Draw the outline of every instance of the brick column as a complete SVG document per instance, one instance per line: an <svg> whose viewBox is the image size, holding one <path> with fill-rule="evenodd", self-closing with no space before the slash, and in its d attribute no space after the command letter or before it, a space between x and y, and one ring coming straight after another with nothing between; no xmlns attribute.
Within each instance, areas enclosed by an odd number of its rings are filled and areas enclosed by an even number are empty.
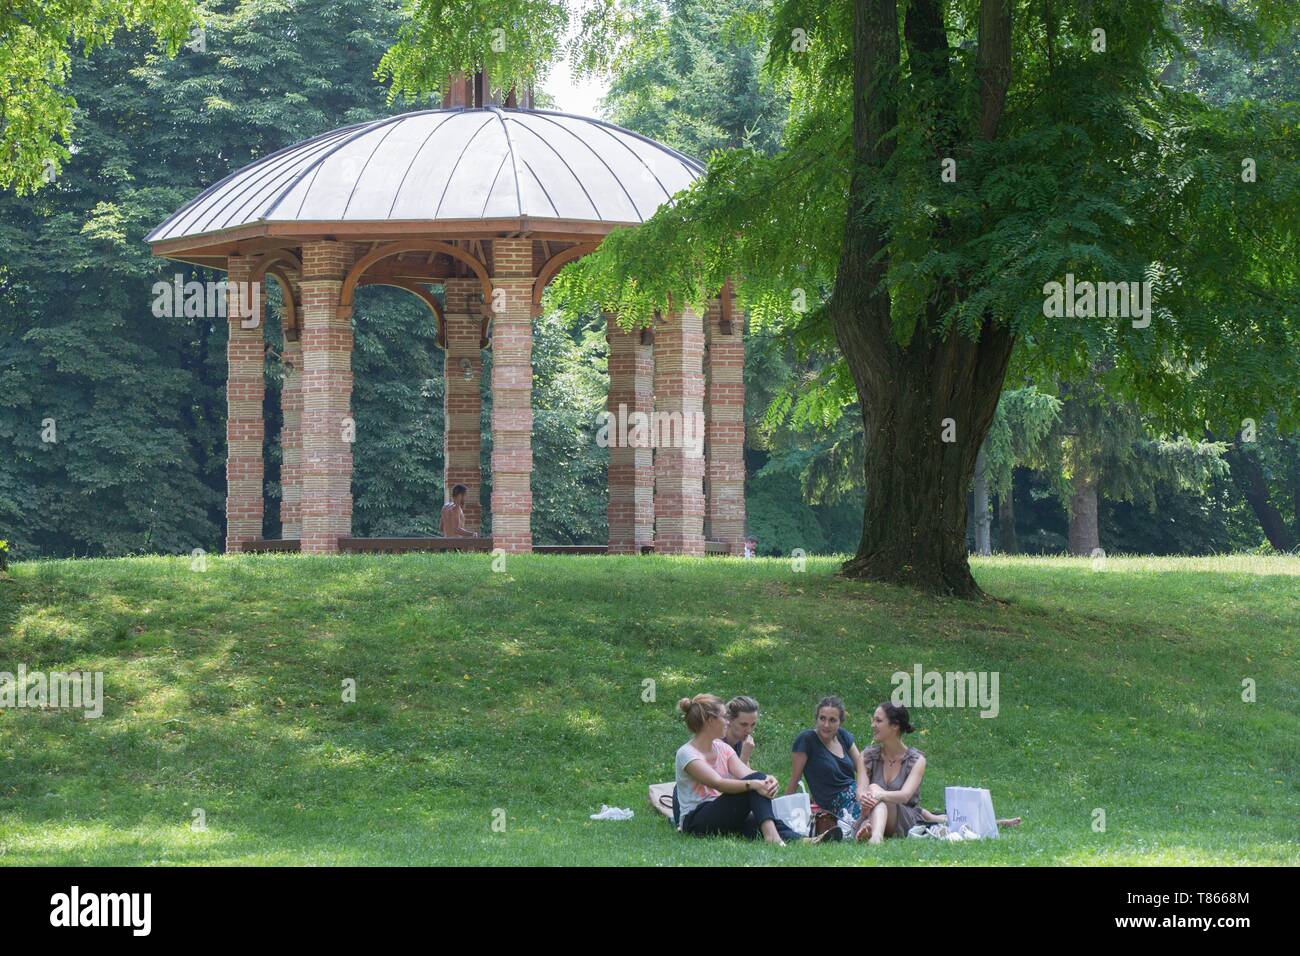
<svg viewBox="0 0 1300 956"><path fill-rule="evenodd" d="M355 258L352 244L330 241L315 241L303 245L302 314L302 447L301 552L306 553L336 553L339 538L351 534L352 497L351 493L352 445L345 437L345 420L350 419L352 326L350 316L340 316L338 306L342 281Z"/></svg>
<svg viewBox="0 0 1300 956"><path fill-rule="evenodd" d="M280 438L281 458L281 495L280 510L281 538L287 540L301 539L302 455L302 347L299 328L285 328L281 360L283 375L281 395L282 425Z"/></svg>
<svg viewBox="0 0 1300 956"><path fill-rule="evenodd" d="M531 524L532 502L530 480L532 468L531 436L533 419L531 405L532 370L531 363L532 333L531 298L533 285L532 264L532 240L527 238L493 239L493 301L487 304L492 310L492 406L491 421L493 445L491 458L492 476L491 508L493 545L512 553L532 551Z"/></svg>
<svg viewBox="0 0 1300 956"><path fill-rule="evenodd" d="M480 345L482 318L477 304L483 288L477 278L450 278L445 281L445 316L446 326L444 417L444 494L447 501L451 499L451 489L458 483L468 487L464 509L466 529L479 534L482 526L481 483L481 404L482 355ZM468 378L461 364L469 362Z"/></svg>
<svg viewBox="0 0 1300 956"><path fill-rule="evenodd" d="M744 470L744 357L743 318L735 308L734 296L728 285L721 294L729 297L728 308L724 309L721 297L710 301L705 326L706 354L706 384L705 407L707 426L707 510L710 539L727 543L731 555L743 554L745 525ZM723 327L725 321L731 322L729 331Z"/></svg>
<svg viewBox="0 0 1300 956"><path fill-rule="evenodd" d="M700 555L704 553L703 517L704 513L703 477L705 460L700 447L703 437L703 355L704 339L702 318L688 308L671 315L655 329L654 373L655 439L659 444L654 453L655 487L654 504L656 553Z"/></svg>
<svg viewBox="0 0 1300 956"><path fill-rule="evenodd" d="M261 537L263 520L263 449L264 423L263 416L265 343L261 296L252 296L249 281L254 263L247 257L232 255L228 260L226 317L228 325L227 442L226 552L241 551L244 543ZM246 310L256 302L251 314Z"/></svg>
<svg viewBox="0 0 1300 956"><path fill-rule="evenodd" d="M653 410L654 353L652 344L641 345L642 330L624 331L617 326L614 316L607 314L609 387L607 405L610 414L609 427L608 501L609 553L638 554L642 546L652 545L654 537L654 467L648 427L643 430L647 441L641 447L619 445L622 438L637 439L628 420L635 413L645 414L647 423Z"/></svg>

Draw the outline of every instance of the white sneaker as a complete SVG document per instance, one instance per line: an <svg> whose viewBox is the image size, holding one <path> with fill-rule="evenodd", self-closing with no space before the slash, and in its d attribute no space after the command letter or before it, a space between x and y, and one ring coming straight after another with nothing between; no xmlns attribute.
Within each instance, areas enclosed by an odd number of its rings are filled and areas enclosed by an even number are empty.
<svg viewBox="0 0 1300 956"><path fill-rule="evenodd" d="M928 832L931 838L938 839L946 839L950 835L947 827L942 824L935 824L928 827Z"/></svg>
<svg viewBox="0 0 1300 956"><path fill-rule="evenodd" d="M924 825L918 825L911 828L908 832L908 837L919 838L929 838L930 836L929 828Z"/></svg>
<svg viewBox="0 0 1300 956"><path fill-rule="evenodd" d="M963 824L958 832L961 838L965 840L981 840L981 835L972 830L968 825Z"/></svg>
<svg viewBox="0 0 1300 956"><path fill-rule="evenodd" d="M951 832L947 834L946 839L950 842L964 842L962 836L958 833L953 833Z"/></svg>

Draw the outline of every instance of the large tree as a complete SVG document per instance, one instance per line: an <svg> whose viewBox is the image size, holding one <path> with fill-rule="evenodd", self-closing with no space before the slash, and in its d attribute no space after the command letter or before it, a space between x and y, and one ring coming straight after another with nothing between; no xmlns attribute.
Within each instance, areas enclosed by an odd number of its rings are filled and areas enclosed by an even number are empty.
<svg viewBox="0 0 1300 956"><path fill-rule="evenodd" d="M743 148L713 155L707 176L641 228L616 233L558 282L563 297L598 300L629 324L648 322L654 310L702 302L731 274L743 275L742 296L759 321L796 303L820 281L834 289L829 301L802 319L839 345L843 371L827 390L858 405L865 429L863 535L845 574L967 596L979 593L965 556L966 495L1012 359L1040 376L1083 377L1099 355L1115 355L1115 398L1138 399L1162 427L1189 432L1274 407L1288 428L1300 412L1296 309L1300 145L1293 104L1210 103L1171 84L1188 30L1248 49L1282 33L1297 10L1294 1L1088 0L785 0L753 9L741 25L769 39L769 68L789 81L794 95L782 150L771 157ZM567 8L558 0L416 0L408 31L383 64L396 92L424 90L450 72L485 64L506 83L523 81L556 54ZM585 9L579 50L589 63L617 60L616 37L652 2L609 2ZM1150 282L1129 304L1114 299L1101 317L1093 300L1057 314L1048 298L1051 281L1081 290L1089 283Z"/></svg>

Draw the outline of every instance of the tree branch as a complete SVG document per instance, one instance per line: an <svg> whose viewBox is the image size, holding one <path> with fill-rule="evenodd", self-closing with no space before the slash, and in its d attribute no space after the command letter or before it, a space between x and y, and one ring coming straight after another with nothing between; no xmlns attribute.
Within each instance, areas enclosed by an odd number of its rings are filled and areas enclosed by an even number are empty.
<svg viewBox="0 0 1300 956"><path fill-rule="evenodd" d="M995 138L1003 112L1011 75L1011 21L1010 0L981 0L978 34L977 73L980 89L980 137L988 142Z"/></svg>

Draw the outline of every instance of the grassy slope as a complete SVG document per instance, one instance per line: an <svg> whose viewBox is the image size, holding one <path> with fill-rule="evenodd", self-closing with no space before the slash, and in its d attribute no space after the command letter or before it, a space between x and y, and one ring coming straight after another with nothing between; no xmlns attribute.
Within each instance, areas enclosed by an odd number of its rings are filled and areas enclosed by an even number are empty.
<svg viewBox="0 0 1300 956"><path fill-rule="evenodd" d="M0 585L0 669L104 670L108 702L101 720L64 712L0 711L0 863L708 863L1300 863L1300 559L1110 560L1100 573L1085 560L991 559L976 564L982 586L1009 603L965 604L836 580L831 560L812 560L803 575L777 560L519 557L494 574L487 555L321 558L278 556L211 558L205 573L170 558L24 564ZM701 690L756 695L763 705L755 765L785 778L792 734L808 725L818 695L838 691L850 706L848 729L864 737L871 706L889 695L891 673L918 663L935 670L995 670L1001 673L1001 714L984 720L973 710L922 710L913 741L930 757L922 802L941 809L944 785L987 785L1000 815L1023 814L1024 828L994 843L769 848L740 841L681 838L645 806L645 784L670 778L673 751L686 736L672 709L677 696ZM602 802L636 809L630 823L588 821ZM358 703L340 702L341 680L358 682ZM1245 676L1258 682L1258 704L1240 701ZM189 828L194 807L206 811L207 833ZM657 681L657 704L640 700L646 678ZM506 832L491 830L494 808L506 809ZM1097 806L1107 811L1106 833L1090 827Z"/></svg>

